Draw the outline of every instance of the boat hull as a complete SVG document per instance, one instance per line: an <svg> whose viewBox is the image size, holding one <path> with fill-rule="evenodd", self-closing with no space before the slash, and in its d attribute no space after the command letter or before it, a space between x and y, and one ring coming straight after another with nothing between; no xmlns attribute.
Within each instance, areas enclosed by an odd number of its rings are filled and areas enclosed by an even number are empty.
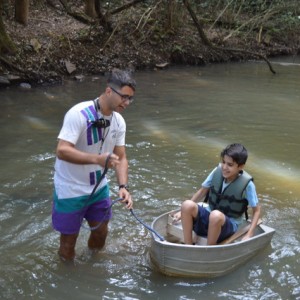
<svg viewBox="0 0 300 300"><path fill-rule="evenodd" d="M222 276L232 271L242 264L246 262L269 244L275 231L274 229L262 224L258 226L254 237L245 241L240 241L229 244L209 246L205 245L187 245L165 241L161 241L156 235L152 233L152 238L150 252L150 258L153 265L162 273L169 276L192 277L215 277ZM164 237L168 236L167 227L169 212L155 219L152 224L152 228Z"/></svg>

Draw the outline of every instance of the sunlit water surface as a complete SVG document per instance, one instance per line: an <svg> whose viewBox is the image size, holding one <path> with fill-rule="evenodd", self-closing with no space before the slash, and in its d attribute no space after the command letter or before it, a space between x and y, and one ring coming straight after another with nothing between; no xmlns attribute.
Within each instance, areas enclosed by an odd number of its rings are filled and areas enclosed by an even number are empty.
<svg viewBox="0 0 300 300"><path fill-rule="evenodd" d="M135 103L124 113L127 124L127 153L130 164L130 186L135 201L134 212L148 225L159 215L178 207L183 200L188 198L198 189L208 173L219 162L219 152L229 143L241 141L249 151L247 170L253 175L263 209L262 216L264 223L277 229L270 245L247 263L225 277L214 279L196 279L165 277L152 268L148 257L151 237L148 231L132 217L130 213L119 204L113 206L114 215L110 225L110 232L105 250L94 256L86 249L88 231L82 229L76 249L77 255L75 265L64 265L57 256L60 235L51 228L52 182L56 138L66 111L69 107L82 100L95 98L102 90L105 81L103 77L86 78L83 82L66 82L63 86L26 90L14 88L0 92L1 137L0 246L0 299L221 299L300 299L300 219L300 162L299 158L300 138L300 58L279 58L274 65L277 74L273 76L264 63L223 64L204 67L182 67L153 72L136 72L138 86ZM113 171L109 171L110 182L114 198L117 190Z"/></svg>

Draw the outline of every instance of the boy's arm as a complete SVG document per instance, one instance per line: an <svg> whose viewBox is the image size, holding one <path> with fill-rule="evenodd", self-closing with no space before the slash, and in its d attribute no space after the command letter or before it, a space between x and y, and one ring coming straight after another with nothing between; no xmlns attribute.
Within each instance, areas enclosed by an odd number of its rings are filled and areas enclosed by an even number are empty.
<svg viewBox="0 0 300 300"><path fill-rule="evenodd" d="M200 200L204 200L205 197L209 191L210 188L208 187L209 185L210 187L213 175L217 167L208 175L208 176L204 182L202 183L202 187L194 194L190 200L196 203L202 201ZM181 213L180 211L172 215L175 219L177 221L181 219Z"/></svg>
<svg viewBox="0 0 300 300"><path fill-rule="evenodd" d="M191 200L196 203L202 201L200 200L204 200L204 199L207 194L209 190L209 188L206 188L202 186L192 197Z"/></svg>
<svg viewBox="0 0 300 300"><path fill-rule="evenodd" d="M251 225L249 230L243 238L242 240L246 240L253 236L254 234L255 229L257 225L260 215L261 210L261 206L259 205L255 206L257 207L252 207L252 218Z"/></svg>

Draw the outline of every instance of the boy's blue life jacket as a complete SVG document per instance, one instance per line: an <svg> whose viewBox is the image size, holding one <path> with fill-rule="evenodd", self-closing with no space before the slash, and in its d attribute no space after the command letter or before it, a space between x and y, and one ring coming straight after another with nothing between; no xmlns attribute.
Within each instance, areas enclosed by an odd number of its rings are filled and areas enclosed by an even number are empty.
<svg viewBox="0 0 300 300"><path fill-rule="evenodd" d="M229 217L235 218L239 218L244 212L247 220L248 218L247 210L248 204L248 199L243 198L243 194L248 184L253 179L246 171L241 171L240 175L225 188L222 193L222 184L224 179L222 175L221 167L218 167L213 175L212 181L212 185L209 192L208 197L208 203L211 210L219 210Z"/></svg>

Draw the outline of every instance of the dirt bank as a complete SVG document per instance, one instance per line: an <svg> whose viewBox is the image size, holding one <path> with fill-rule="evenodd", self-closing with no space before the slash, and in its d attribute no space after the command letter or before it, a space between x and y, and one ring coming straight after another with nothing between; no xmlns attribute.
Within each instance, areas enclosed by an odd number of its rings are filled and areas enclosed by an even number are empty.
<svg viewBox="0 0 300 300"><path fill-rule="evenodd" d="M88 25L76 20L65 12L59 6L55 7L45 6L30 10L29 24L25 27L14 22L12 10L4 18L5 25L9 35L17 46L17 53L12 55L6 55L0 65L1 86L5 87L23 82L35 85L55 84L63 81L64 78L73 78L79 80L83 75L101 74L114 67L138 69L153 69L172 64L183 64L202 65L210 63L242 60L258 58L248 53L214 50L204 45L190 17L186 16L187 20L184 26L177 26L172 29L160 28L153 28L149 24L141 29L139 25L139 20L133 18L129 11L124 13L122 17L118 16L113 17L114 32L107 33L98 25ZM300 37L297 33L289 38L285 36L262 36L258 42L258 33L254 31L245 37L239 37L233 36L224 42L221 38L229 34L230 30L219 28L208 31L208 37L215 44L222 47L245 49L271 57L281 55L294 55L299 54L300 46Z"/></svg>

